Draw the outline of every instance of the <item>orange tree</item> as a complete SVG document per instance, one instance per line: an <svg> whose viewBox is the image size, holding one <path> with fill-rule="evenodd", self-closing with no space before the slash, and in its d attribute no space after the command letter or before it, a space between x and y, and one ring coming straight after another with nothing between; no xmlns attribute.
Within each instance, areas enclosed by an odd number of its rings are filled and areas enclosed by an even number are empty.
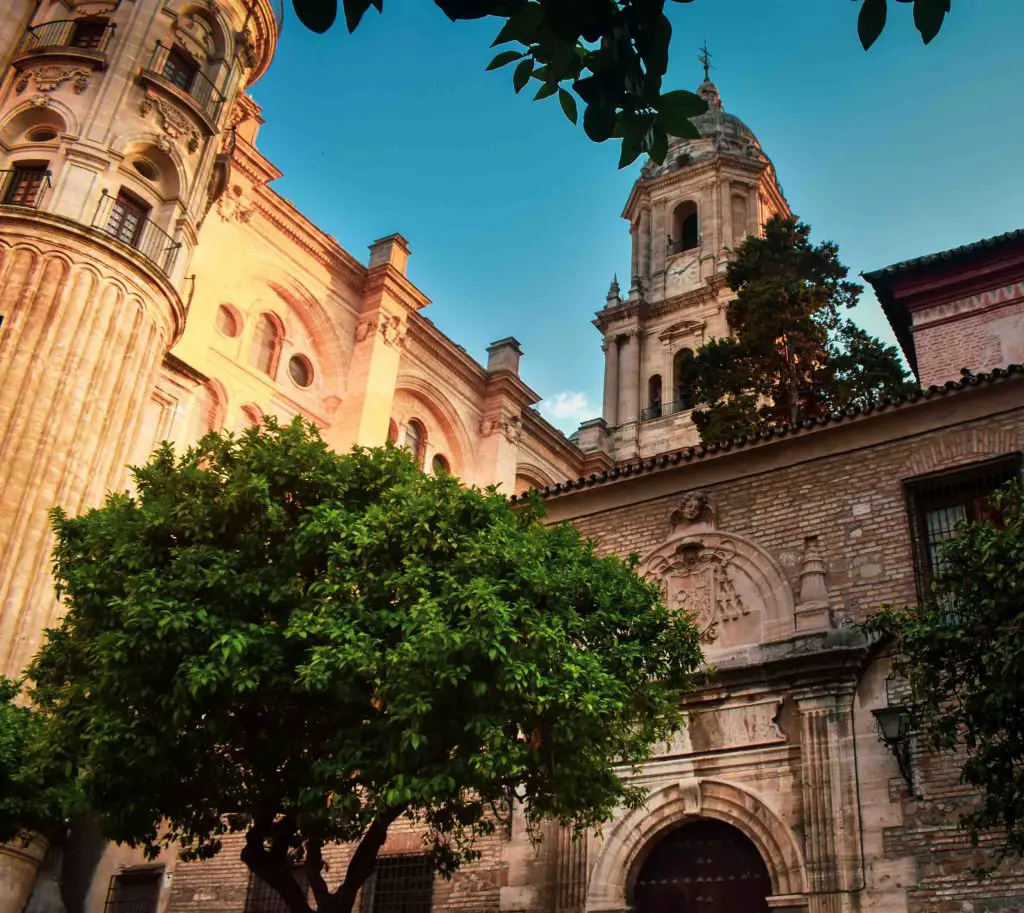
<svg viewBox="0 0 1024 913"><path fill-rule="evenodd" d="M81 788L110 839L144 847L149 854L177 842L185 858L213 857L229 832L245 835L241 859L297 913L311 910L293 867L303 864L319 913L348 913L393 823L404 818L422 830L435 870L446 876L474 854L474 839L491 832L521 801L531 828L548 816L586 828L643 799L616 771L644 763L653 744L680 726L680 701L701 661L698 632L689 619L666 608L657 586L638 577L629 561L599 556L571 525L543 525L537 504L515 511L497 491L462 487L453 475L424 475L405 452L391 447L339 455L329 450L312 426L298 419L284 428L273 422L238 437L210 435L179 458L166 446L136 472L137 494L111 494L103 506L74 519L56 511L56 580L67 611L29 670L47 741L75 763ZM358 844L340 884L327 886L323 849L339 841Z"/></svg>

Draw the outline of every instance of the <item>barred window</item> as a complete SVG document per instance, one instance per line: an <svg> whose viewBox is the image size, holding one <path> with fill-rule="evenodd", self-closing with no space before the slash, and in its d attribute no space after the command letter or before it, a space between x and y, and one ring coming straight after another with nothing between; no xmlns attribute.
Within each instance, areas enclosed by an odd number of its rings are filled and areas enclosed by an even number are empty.
<svg viewBox="0 0 1024 913"><path fill-rule="evenodd" d="M244 913L288 913L288 908L281 896L263 880L251 873L244 908ZM296 866L291 873L308 900L310 892L308 879L304 867Z"/></svg>
<svg viewBox="0 0 1024 913"><path fill-rule="evenodd" d="M958 523L994 520L994 513L987 499L992 492L1021 474L1021 454L1012 454L1001 458L973 464L953 472L932 475L905 483L919 599L924 600L929 595L932 578L942 570L940 545L955 534Z"/></svg>
<svg viewBox="0 0 1024 913"><path fill-rule="evenodd" d="M432 904L433 871L427 856L420 854L403 854L380 857L374 873L364 887L360 913L430 913Z"/></svg>
<svg viewBox="0 0 1024 913"><path fill-rule="evenodd" d="M113 875L109 883L104 913L155 913L159 892L163 867L138 870L129 870Z"/></svg>

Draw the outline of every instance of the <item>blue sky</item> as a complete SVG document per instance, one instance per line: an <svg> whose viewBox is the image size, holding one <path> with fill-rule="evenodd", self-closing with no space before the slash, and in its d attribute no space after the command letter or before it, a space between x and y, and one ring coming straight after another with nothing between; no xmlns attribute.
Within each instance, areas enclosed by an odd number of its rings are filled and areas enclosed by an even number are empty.
<svg viewBox="0 0 1024 913"><path fill-rule="evenodd" d="M489 341L514 334L524 346L523 377L546 400L542 410L565 431L601 411L602 363L599 334L590 324L614 272L629 276L629 235L620 213L640 164L619 172L614 144L595 145L561 116L556 98L540 102L512 94L511 71L485 72L499 20L451 24L429 0L387 0L382 17L370 10L354 36L340 23L323 37L302 29L286 0L286 23L275 61L252 93L265 112L258 146L285 174L274 187L364 262L370 241L398 230L411 242L410 278L434 301L424 313L481 361ZM856 39L857 4L848 0L697 0L668 5L674 28L668 86L694 89L701 79L696 50L707 39L724 105L751 126L775 164L790 204L819 240L834 239L853 274L1024 226L1024 3L1019 0L956 0L941 34L925 48L912 26L910 4L890 3L889 26L867 54ZM893 339L869 290L854 315L870 332Z"/></svg>

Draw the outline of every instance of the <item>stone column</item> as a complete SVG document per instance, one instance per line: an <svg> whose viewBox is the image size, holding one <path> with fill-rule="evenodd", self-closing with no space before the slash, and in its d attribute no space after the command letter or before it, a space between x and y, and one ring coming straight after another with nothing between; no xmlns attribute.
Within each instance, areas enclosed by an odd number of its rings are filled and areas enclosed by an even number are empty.
<svg viewBox="0 0 1024 913"><path fill-rule="evenodd" d="M52 540L48 511L57 504L73 515L101 502L109 489L123 487L127 474L125 468L163 356L183 328L184 312L179 296L160 274L140 268L132 259L94 243L86 233L71 240L66 224L42 214L4 214L0 219L0 313L5 317L0 338L0 545L0 671L16 677L41 645L44 629L57 623L59 612L50 571Z"/></svg>
<svg viewBox="0 0 1024 913"><path fill-rule="evenodd" d="M572 827L558 827L556 838L556 867L554 909L556 913L583 913L586 907L587 885L587 842L584 836L574 840Z"/></svg>
<svg viewBox="0 0 1024 913"><path fill-rule="evenodd" d="M606 423L609 427L613 427L617 424L618 410L619 340L617 336L613 334L605 337L602 347L605 357L604 389L603 398L603 416Z"/></svg>
<svg viewBox="0 0 1024 913"><path fill-rule="evenodd" d="M719 249L727 247L734 249L734 236L732 220L731 182L727 179L723 179L720 184L720 202L722 215L721 224L721 238Z"/></svg>
<svg viewBox="0 0 1024 913"><path fill-rule="evenodd" d="M640 258L638 275L646 279L651 275L651 213L649 208L645 208L641 213L640 222Z"/></svg>
<svg viewBox="0 0 1024 913"><path fill-rule="evenodd" d="M637 419L639 355L639 338L637 329L631 329L622 335L623 342L620 363L618 390L618 403L617 424L633 421Z"/></svg>
<svg viewBox="0 0 1024 913"><path fill-rule="evenodd" d="M827 691L811 689L794 693L801 720L801 771L804 826L804 850L812 897L809 913L847 913L853 909L851 905L853 893L862 888L863 867L852 711L855 683L832 684Z"/></svg>

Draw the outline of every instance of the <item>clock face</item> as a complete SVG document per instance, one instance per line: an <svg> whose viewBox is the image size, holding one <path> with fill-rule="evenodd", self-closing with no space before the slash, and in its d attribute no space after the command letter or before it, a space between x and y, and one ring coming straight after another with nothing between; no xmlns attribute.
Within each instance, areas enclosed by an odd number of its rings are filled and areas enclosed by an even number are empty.
<svg viewBox="0 0 1024 913"><path fill-rule="evenodd" d="M674 264L668 269L667 274L670 286L677 287L692 284L697 282L699 278L699 267L698 258L694 257Z"/></svg>

